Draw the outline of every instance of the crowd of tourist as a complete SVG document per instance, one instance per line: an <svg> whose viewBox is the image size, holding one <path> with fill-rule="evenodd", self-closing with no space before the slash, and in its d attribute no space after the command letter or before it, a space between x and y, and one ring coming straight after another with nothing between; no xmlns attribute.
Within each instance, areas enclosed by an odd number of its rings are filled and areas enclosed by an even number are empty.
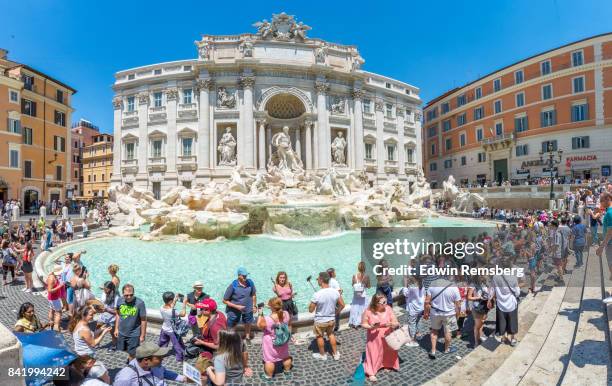
<svg viewBox="0 0 612 386"><path fill-rule="evenodd" d="M94 297L88 270L81 260L85 251L63 254L55 263L45 282L49 310L46 324L41 322L32 303L21 304L14 330L21 333L34 333L48 328L72 334L74 351L78 358L70 365L71 384L135 386L143 384L164 385L166 381L188 382L185 377L164 367L161 360L172 352L177 363L193 358L203 382L217 385L236 384L253 375L248 351L255 326L262 332L260 361L265 365L258 377L267 382L276 377L293 378L293 367L307 364L295 363L291 355L292 325L298 313L293 286L286 272L278 272L271 284L275 296L258 304L256 284L243 266L239 268L220 299L214 299L205 292L203 281L195 281L187 294L166 291L160 294L159 312L162 322L157 344L144 341L148 332L147 307L132 284L119 279L120 268L114 264L108 266L108 280L102 284L102 297ZM381 369L399 370L400 362L394 340L409 347L426 347L430 359L456 352L458 339L470 340L472 348L494 337L511 346L516 346L519 322L520 281L515 275L412 275L404 277L400 286L389 274L369 275L364 262L360 262L351 278L349 324L350 328L366 330L365 353L361 367L372 383ZM583 266L583 250L590 245L599 245L598 254L606 253L612 279L612 185L599 184L570 193L562 210L551 211L513 210L488 214L491 218L503 220L491 234L466 235L451 242L479 242L487 246L482 254L469 254L462 258L430 251L410 261L411 266L462 267L525 267L528 292L537 293L540 275L545 273L561 284L569 270ZM26 291L32 291L32 266L35 256L33 244L42 239L42 251L73 237L71 219L46 225L43 217L41 226L32 220L24 226L0 227L3 279L6 286L23 271ZM314 314L314 360L339 360L341 356L336 334L346 295L336 279L337 272L332 267L318 274L307 311ZM108 350L127 352L128 364L112 378L97 354L103 341L109 341ZM392 307L398 300L406 312L401 323ZM495 334L485 329L487 317L495 317ZM423 320L429 320L429 343L424 341ZM577 263L568 268L568 257L573 254ZM382 260L382 267L389 267L389 262ZM443 337L444 343L438 344L438 337ZM604 236L599 238L600 225Z"/></svg>
<svg viewBox="0 0 612 386"><path fill-rule="evenodd" d="M475 181L463 180L459 181L459 187L464 188L504 187L515 186L549 186L551 183L551 177L532 177L528 175L521 179L510 179L493 181L491 180L482 179ZM572 178L564 176L553 176L552 181L553 185L562 184L575 184L579 185L583 184L589 186L604 183L609 179L605 177L595 178Z"/></svg>

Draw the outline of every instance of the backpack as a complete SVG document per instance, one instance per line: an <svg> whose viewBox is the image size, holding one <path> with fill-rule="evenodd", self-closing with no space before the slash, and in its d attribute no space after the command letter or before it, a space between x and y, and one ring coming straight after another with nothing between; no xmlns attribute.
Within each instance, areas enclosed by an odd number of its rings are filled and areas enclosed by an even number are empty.
<svg viewBox="0 0 612 386"><path fill-rule="evenodd" d="M2 262L3 264L11 266L11 265L15 265L17 262L10 249L6 248L7 249L2 250Z"/></svg>
<svg viewBox="0 0 612 386"><path fill-rule="evenodd" d="M190 331L191 328L188 322L188 321L176 316L176 312L174 308L173 307L172 314L171 324L173 332L179 337L182 337L186 335L188 331Z"/></svg>
<svg viewBox="0 0 612 386"><path fill-rule="evenodd" d="M275 336L273 342L273 346L277 347L285 344L289 341L291 337L291 333L287 323L278 323L273 325L273 329Z"/></svg>

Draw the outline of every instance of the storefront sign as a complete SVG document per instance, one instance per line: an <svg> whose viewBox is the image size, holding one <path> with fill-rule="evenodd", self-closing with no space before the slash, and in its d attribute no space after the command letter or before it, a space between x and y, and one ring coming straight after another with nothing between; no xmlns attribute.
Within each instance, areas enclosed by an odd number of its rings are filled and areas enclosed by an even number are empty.
<svg viewBox="0 0 612 386"><path fill-rule="evenodd" d="M529 174L530 172L530 170L528 169L517 169L516 172L516 174Z"/></svg>
<svg viewBox="0 0 612 386"><path fill-rule="evenodd" d="M521 169L526 169L533 166L539 166L544 165L544 161L539 159L535 160L523 161L522 166L521 164Z"/></svg>
<svg viewBox="0 0 612 386"><path fill-rule="evenodd" d="M52 188L62 188L63 186L63 184L61 183L47 183L47 187Z"/></svg>
<svg viewBox="0 0 612 386"><path fill-rule="evenodd" d="M566 157L568 161L574 163L572 162L589 161L593 161L597 160L597 156L593 154L589 154L591 155L579 155Z"/></svg>
<svg viewBox="0 0 612 386"><path fill-rule="evenodd" d="M611 174L611 167L608 165L606 165L601 167L601 172L602 176L607 177L609 177Z"/></svg>
<svg viewBox="0 0 612 386"><path fill-rule="evenodd" d="M551 172L551 168L547 167L542 169L544 173L549 173ZM557 167L554 167L552 170L553 172L557 172Z"/></svg>

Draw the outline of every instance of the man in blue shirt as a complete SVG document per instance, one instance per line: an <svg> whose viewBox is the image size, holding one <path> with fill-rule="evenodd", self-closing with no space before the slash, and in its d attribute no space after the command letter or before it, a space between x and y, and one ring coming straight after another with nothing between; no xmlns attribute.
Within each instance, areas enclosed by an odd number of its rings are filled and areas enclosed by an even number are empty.
<svg viewBox="0 0 612 386"><path fill-rule="evenodd" d="M145 342L136 349L135 359L131 360L127 366L117 373L113 385L116 386L163 386L167 385L166 380L171 380L177 382L187 382L186 377L178 374L165 368L161 363L164 356L169 352L170 348L161 348L157 345L149 342Z"/></svg>
<svg viewBox="0 0 612 386"><path fill-rule="evenodd" d="M603 217L603 241L595 253L600 257L601 257L605 248L606 256L610 273L610 278L612 281L612 193L608 192L603 192L600 197L601 208L605 210ZM612 303L612 295L603 300L605 304Z"/></svg>
<svg viewBox="0 0 612 386"><path fill-rule="evenodd" d="M238 278L231 283L227 288L224 294L223 303L226 304L227 326L231 329L242 321L245 326L245 339L250 340L251 325L254 321L253 314L256 310L256 290L255 285L252 280L247 278L248 274L247 270L243 267L239 267L237 271Z"/></svg>

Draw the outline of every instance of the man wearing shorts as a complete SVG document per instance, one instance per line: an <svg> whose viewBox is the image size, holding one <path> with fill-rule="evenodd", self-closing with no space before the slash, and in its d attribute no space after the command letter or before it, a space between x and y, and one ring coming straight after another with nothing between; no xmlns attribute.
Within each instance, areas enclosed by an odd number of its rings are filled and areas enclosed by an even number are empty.
<svg viewBox="0 0 612 386"><path fill-rule="evenodd" d="M334 360L340 360L340 354L337 350L337 344L334 331L336 316L336 307L341 311L345 305L340 292L336 289L329 286L330 280L330 276L328 272L320 272L318 279L318 283L321 289L316 292L311 299L309 307L309 312L315 312L314 321L314 331L316 338L319 353L313 353L314 359L327 360L327 356L325 352L324 337L326 334L329 340Z"/></svg>
<svg viewBox="0 0 612 386"><path fill-rule="evenodd" d="M428 354L430 359L436 359L436 347L438 336L438 330L444 326L444 354L456 352L456 347L450 347L452 330L457 328L457 317L461 310L461 296L459 290L455 284L444 278L438 278L432 282L426 293L424 311L424 319L429 319L431 316L431 352Z"/></svg>
<svg viewBox="0 0 612 386"><path fill-rule="evenodd" d="M610 280L612 280L612 192L603 192L600 197L600 202L602 210L604 211L602 219L603 227L603 234L602 232L603 241L596 251L596 253L600 258L605 250L606 259L608 264ZM612 295L602 300L607 304L612 303Z"/></svg>
<svg viewBox="0 0 612 386"><path fill-rule="evenodd" d="M134 295L134 287L130 284L125 284L122 289L123 296L117 303L117 316L115 322L114 336L117 338L117 350L122 351L128 351L129 361L135 358L136 350L145 339L147 325L146 316L146 308L144 302Z"/></svg>
<svg viewBox="0 0 612 386"><path fill-rule="evenodd" d="M233 328L242 321L245 329L245 338L250 342L251 325L254 321L253 314L256 310L256 290L254 282L248 278L248 271L243 267L239 267L237 271L238 278L229 285L224 293L223 302L226 306L227 324L228 328Z"/></svg>

